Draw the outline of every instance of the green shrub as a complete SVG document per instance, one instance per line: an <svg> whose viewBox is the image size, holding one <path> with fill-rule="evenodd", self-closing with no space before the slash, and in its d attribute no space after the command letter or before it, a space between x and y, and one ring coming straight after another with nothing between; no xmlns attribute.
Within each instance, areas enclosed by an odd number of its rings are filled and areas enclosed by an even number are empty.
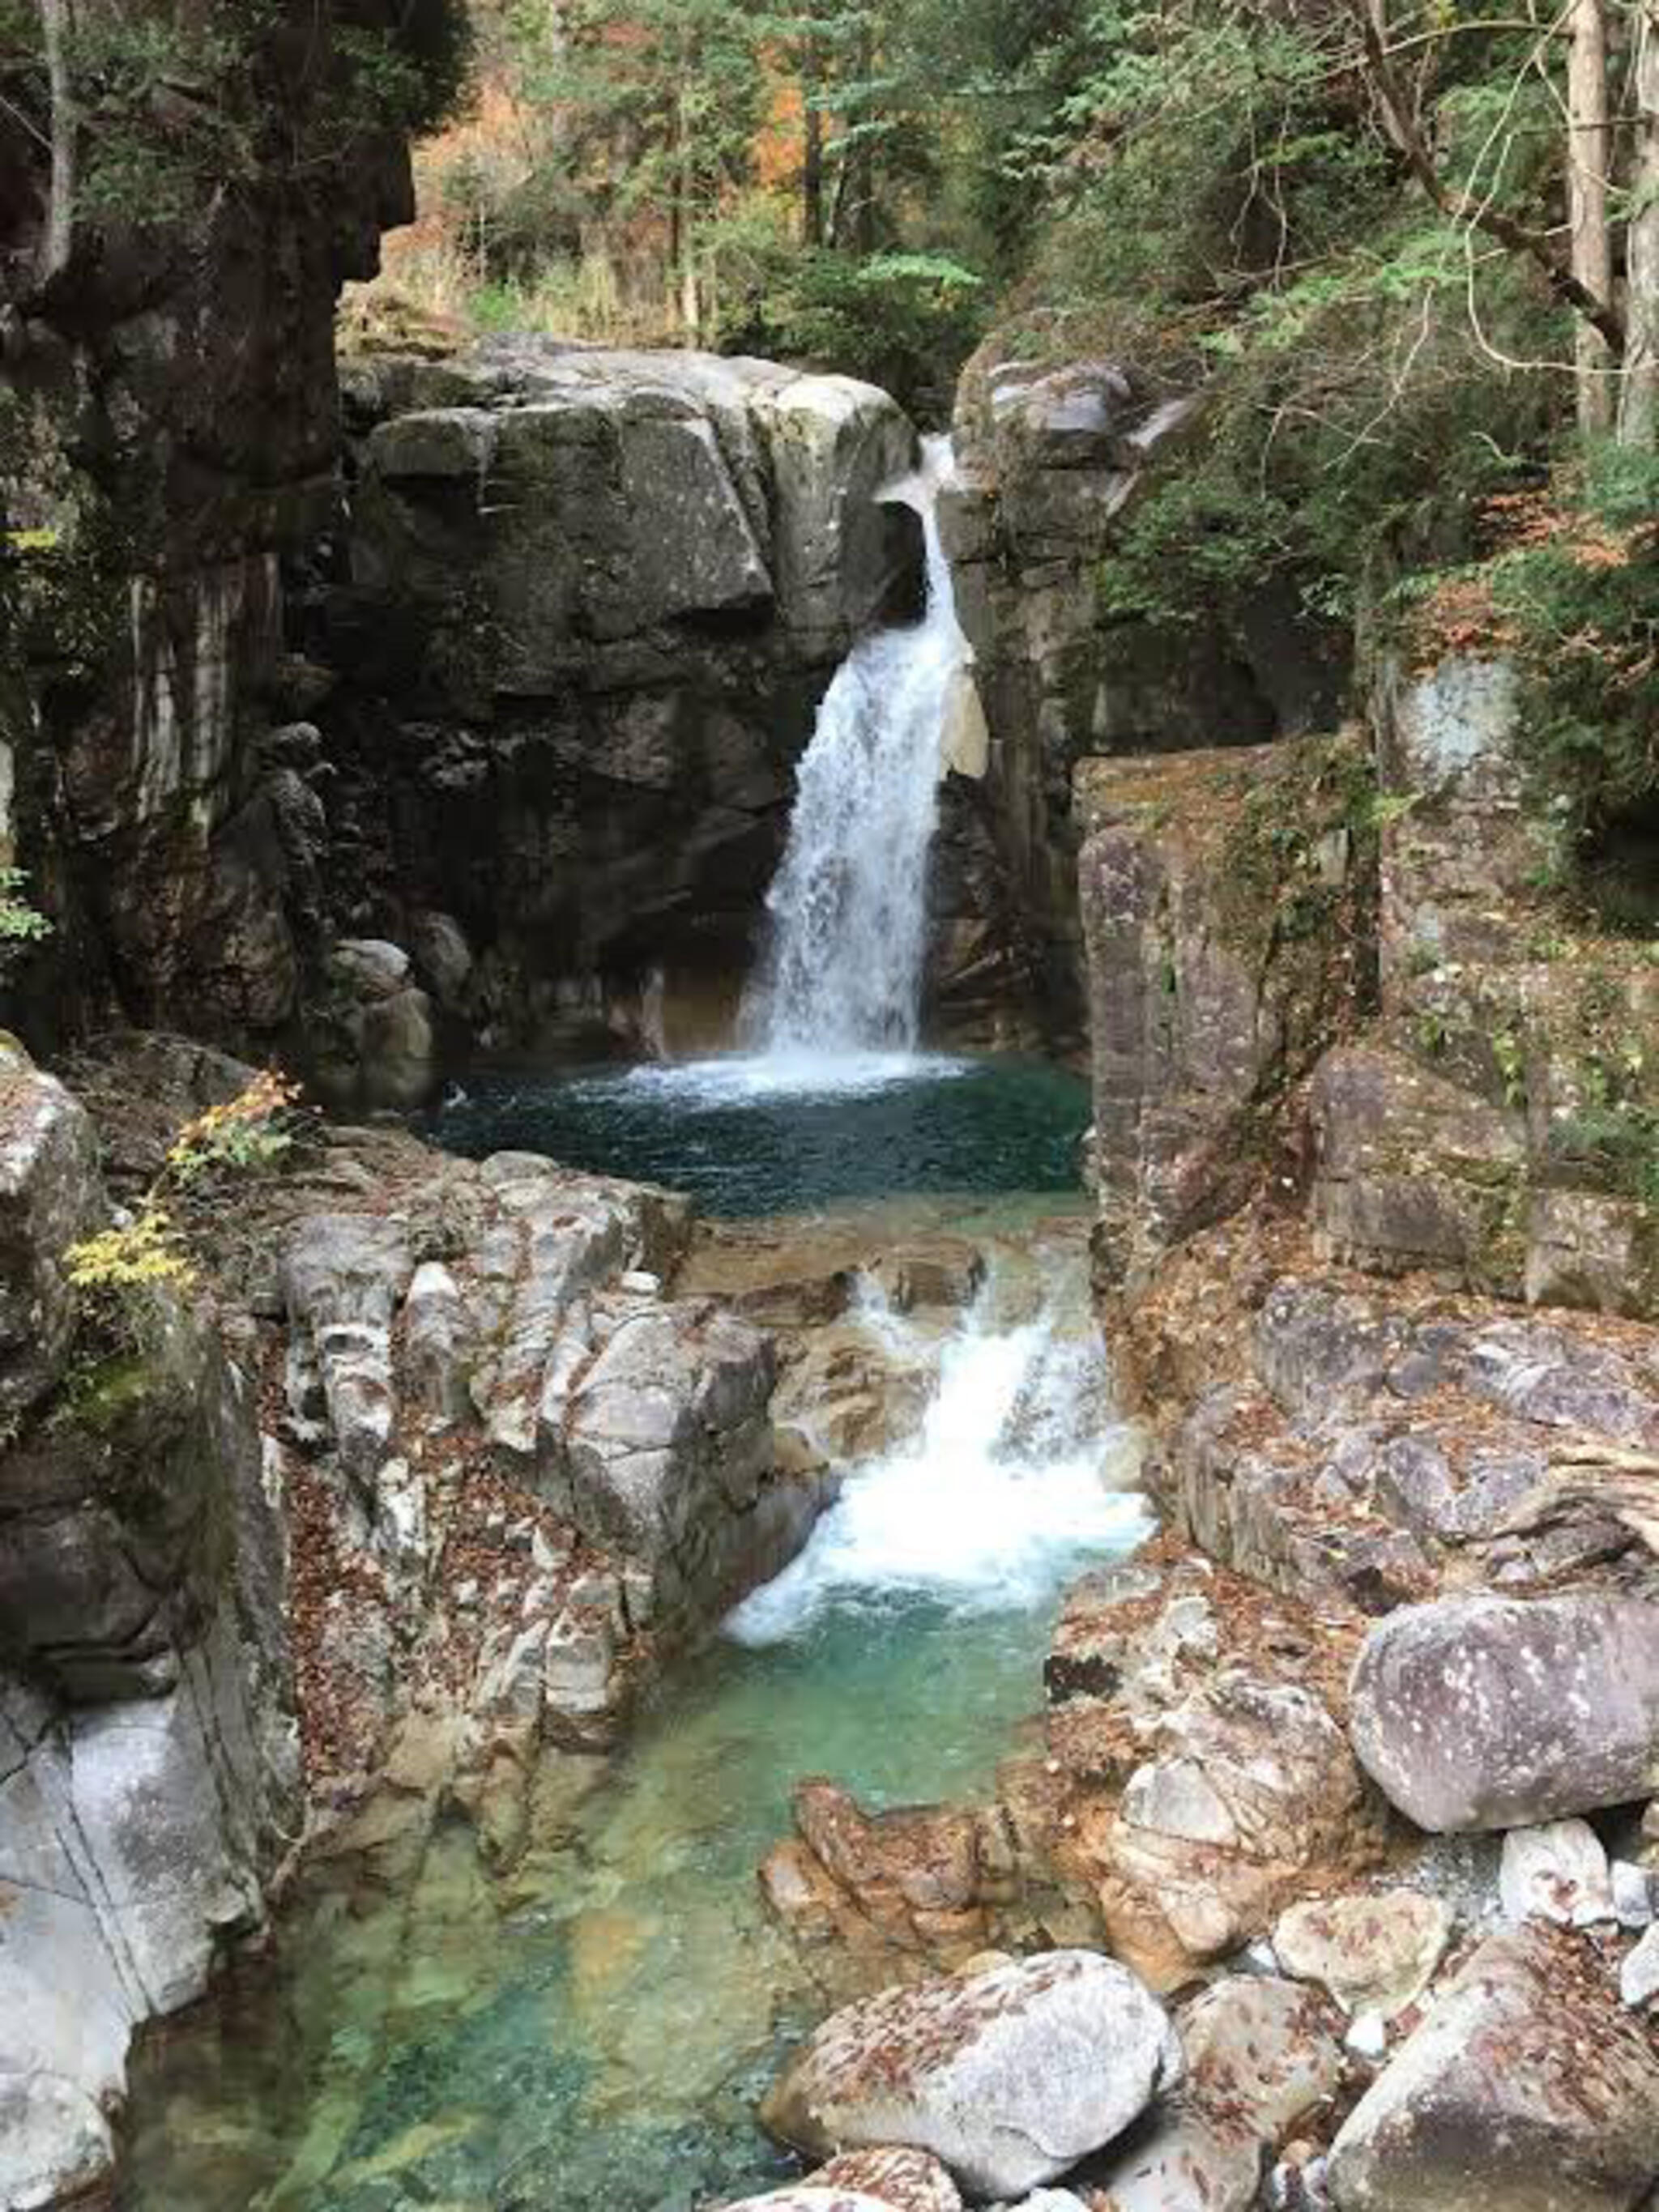
<svg viewBox="0 0 1659 2212"><path fill-rule="evenodd" d="M0 941L14 943L36 943L52 934L54 927L49 919L29 903L22 895L28 881L26 872L15 866L0 866Z"/></svg>
<svg viewBox="0 0 1659 2212"><path fill-rule="evenodd" d="M957 374L983 331L990 303L983 278L946 256L888 252L866 259L834 251L780 250L770 257L755 252L748 289L727 304L720 336L723 348L800 359L882 386L922 421L936 423L948 420Z"/></svg>
<svg viewBox="0 0 1659 2212"><path fill-rule="evenodd" d="M1491 593L1496 625L1519 659L1524 686L1517 732L1535 810L1554 829L1559 881L1586 898L1605 924L1648 932L1659 921L1659 889L1651 876L1659 837L1659 456L1605 445L1592 449L1560 472L1518 544L1500 554L1480 572Z"/></svg>

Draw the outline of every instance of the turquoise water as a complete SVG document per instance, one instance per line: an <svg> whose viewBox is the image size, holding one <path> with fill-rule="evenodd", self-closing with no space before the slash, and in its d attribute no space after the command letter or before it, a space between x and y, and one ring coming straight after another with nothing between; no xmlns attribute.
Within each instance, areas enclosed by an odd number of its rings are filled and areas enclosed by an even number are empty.
<svg viewBox="0 0 1659 2212"><path fill-rule="evenodd" d="M1088 1305L1085 1224L1075 1204L989 1196L928 1215L974 1237L993 1261L990 1286L953 1338L878 1312L858 1325L936 1365L935 1395L914 1434L881 1459L855 1466L805 1554L692 1662L614 1761L550 1759L538 1777L529 1855L507 1878L491 1879L463 1825L443 1828L413 1863L316 1865L284 1913L271 1956L241 1966L210 2004L152 2039L135 2069L126 2207L138 2212L696 2212L775 2184L793 2169L753 2122L759 2098L789 2046L825 2009L793 1950L762 1914L756 1869L788 1826L791 1787L806 1774L830 1774L870 1807L981 1797L1041 1702L1041 1660L1061 1589L1084 1563L1132 1548L1143 1527ZM446 1140L469 1151L532 1143L586 1164L694 1187L711 1210L741 1215L913 1188L1049 1192L1069 1187L1082 1103L1071 1079L1004 1064L866 1064L855 1079L790 1091L755 1065L482 1092L444 1117Z"/></svg>
<svg viewBox="0 0 1659 2212"><path fill-rule="evenodd" d="M465 1094L435 1114L428 1127L434 1142L474 1158L507 1148L541 1151L576 1167L666 1184L688 1192L708 1214L728 1217L758 1216L906 1194L1062 1192L1078 1188L1078 1145L1091 1116L1088 1088L1081 1079L1043 1062L872 1055L823 1062L739 1060L562 1075L500 1073L469 1078Z"/></svg>
<svg viewBox="0 0 1659 2212"><path fill-rule="evenodd" d="M607 1775L576 1771L550 1796L539 1849L509 1884L488 1882L464 1832L441 1839L408 1893L322 1878L289 1917L276 1959L240 1973L222 2000L155 2046L137 2076L131 2204L137 2212L411 2212L415 2206L512 2212L684 2212L784 2179L791 2166L754 2128L752 2109L791 2040L817 2014L793 1953L763 1920L754 1870L787 1825L789 1790L805 1772L830 1772L872 1806L976 1794L1034 1705L1042 1618L975 1610L970 1628L945 1601L844 1603L794 1641L757 1650L724 1642L706 1655Z"/></svg>

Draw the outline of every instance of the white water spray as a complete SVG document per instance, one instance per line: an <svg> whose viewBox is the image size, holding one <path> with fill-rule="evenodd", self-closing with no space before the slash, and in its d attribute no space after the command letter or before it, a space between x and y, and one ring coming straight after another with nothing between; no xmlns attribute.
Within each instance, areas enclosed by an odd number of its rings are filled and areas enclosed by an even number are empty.
<svg viewBox="0 0 1659 2212"><path fill-rule="evenodd" d="M1103 1351L1093 1332L1066 1333L1052 1305L1021 1326L999 1327L989 1291L943 1349L936 1389L918 1434L884 1457L848 1472L841 1498L820 1522L805 1551L780 1577L747 1599L727 1622L728 1633L744 1644L769 1645L802 1633L828 1606L908 1595L932 1597L961 1612L1028 1612L1048 1603L1085 1557L1131 1549L1149 1529L1145 1498L1128 1486L1139 1478L1134 1435L1114 1413ZM887 1315L872 1316L872 1333L887 1340L917 1336L913 1324Z"/></svg>
<svg viewBox="0 0 1659 2212"><path fill-rule="evenodd" d="M952 468L948 440L927 441L922 471L893 491L921 515L927 549L927 608L921 624L882 632L860 643L836 674L820 710L814 736L799 769L797 799L786 854L768 898L772 937L761 975L744 1007L744 1030L766 1057L784 1060L915 1048L926 936L927 865L937 823L945 733L953 686L969 661L969 647L958 624L936 514L939 492Z"/></svg>

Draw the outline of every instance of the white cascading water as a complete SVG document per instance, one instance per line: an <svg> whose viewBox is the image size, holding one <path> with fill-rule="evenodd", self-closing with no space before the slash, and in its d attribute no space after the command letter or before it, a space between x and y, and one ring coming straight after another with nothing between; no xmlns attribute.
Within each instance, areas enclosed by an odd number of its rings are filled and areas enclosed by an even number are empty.
<svg viewBox="0 0 1659 2212"><path fill-rule="evenodd" d="M813 738L801 763L787 849L768 898L772 934L763 970L745 1004L744 1026L750 1042L769 1060L784 1061L915 1050L918 1034L929 854L937 823L943 746L952 684L969 659L939 536L937 496L952 466L948 439L926 441L923 469L889 495L914 507L922 519L927 550L927 610L920 624L883 631L860 642L838 672L821 707Z"/></svg>
<svg viewBox="0 0 1659 2212"><path fill-rule="evenodd" d="M1104 1353L1097 1336L1048 1305L1033 1319L1012 1327L1000 1324L988 1289L940 1353L937 1385L919 1431L887 1455L848 1472L843 1489L797 1560L731 1615L726 1630L739 1643L763 1646L796 1637L832 1604L907 1595L933 1597L960 1611L1036 1611L1052 1598L1083 1556L1130 1549L1149 1529L1144 1497L1127 1486L1139 1478L1135 1436L1113 1413ZM891 1343L921 1342L912 1323L878 1310L868 1316L872 1332Z"/></svg>

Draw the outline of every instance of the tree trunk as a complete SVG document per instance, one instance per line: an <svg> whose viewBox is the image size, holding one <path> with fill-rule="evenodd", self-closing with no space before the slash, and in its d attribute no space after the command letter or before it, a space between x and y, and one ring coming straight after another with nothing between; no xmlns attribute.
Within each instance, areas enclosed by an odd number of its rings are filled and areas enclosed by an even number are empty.
<svg viewBox="0 0 1659 2212"><path fill-rule="evenodd" d="M803 239L807 246L817 249L824 244L824 120L822 110L816 105L821 78L821 57L817 33L808 31L802 46L801 86L803 103Z"/></svg>
<svg viewBox="0 0 1659 2212"><path fill-rule="evenodd" d="M1570 222L1572 272L1586 292L1605 305L1613 296L1612 248L1608 214L1608 184L1612 157L1612 134L1608 100L1607 27L1604 0L1572 0L1568 83ZM1581 323L1576 335L1579 428L1587 435L1603 434L1612 428L1614 409L1613 359L1600 331Z"/></svg>
<svg viewBox="0 0 1659 2212"><path fill-rule="evenodd" d="M72 0L39 0L51 104L51 180L46 228L40 251L39 273L42 283L48 282L67 266L73 249L76 124L68 49L72 26Z"/></svg>
<svg viewBox="0 0 1659 2212"><path fill-rule="evenodd" d="M1632 177L1632 208L1627 231L1627 338L1625 375L1620 389L1619 436L1622 444L1652 449L1659 426L1659 0L1642 0L1635 19L1631 104L1634 110L1634 152Z"/></svg>
<svg viewBox="0 0 1659 2212"><path fill-rule="evenodd" d="M1364 8L1378 50L1387 52L1391 37L1389 13L1389 0L1364 0ZM1396 117L1388 100L1382 98L1379 102L1381 119L1385 134L1398 151L1409 153L1408 137L1403 120Z"/></svg>
<svg viewBox="0 0 1659 2212"><path fill-rule="evenodd" d="M679 246L679 315L687 347L695 349L700 342L702 317L696 258L696 158L687 93L683 89L678 105L678 131L679 160L677 188L679 212L678 226Z"/></svg>
<svg viewBox="0 0 1659 2212"><path fill-rule="evenodd" d="M873 252L875 243L875 138L873 130L867 128L856 148L854 217L854 243L858 252L867 257ZM872 83L875 64L874 31L867 15L860 33L858 67L861 83L867 88ZM867 125L874 124L873 99L871 113L864 118Z"/></svg>

